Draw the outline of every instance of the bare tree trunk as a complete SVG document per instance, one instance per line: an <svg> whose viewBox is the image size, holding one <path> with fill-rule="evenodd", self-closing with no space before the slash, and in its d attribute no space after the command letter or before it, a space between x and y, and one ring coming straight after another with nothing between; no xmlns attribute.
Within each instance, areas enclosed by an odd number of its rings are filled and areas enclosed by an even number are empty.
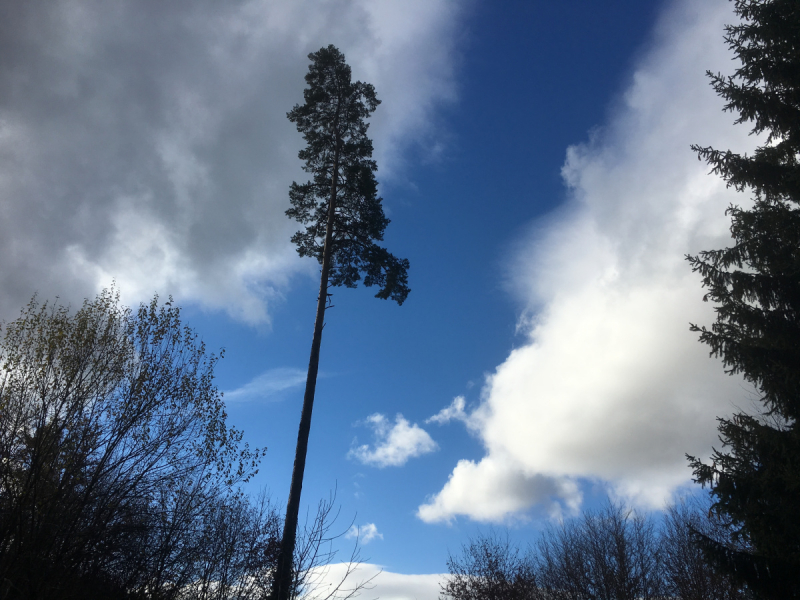
<svg viewBox="0 0 800 600"><path fill-rule="evenodd" d="M292 565L295 546L300 501L308 444L319 362L319 357L326 305L328 296L327 292L332 250L332 237L336 204L340 144L339 135L334 122L334 134L336 138L330 196L329 202L317 309L304 398L298 435L293 471L279 558L274 583L273 600L289 600L292 586Z"/></svg>

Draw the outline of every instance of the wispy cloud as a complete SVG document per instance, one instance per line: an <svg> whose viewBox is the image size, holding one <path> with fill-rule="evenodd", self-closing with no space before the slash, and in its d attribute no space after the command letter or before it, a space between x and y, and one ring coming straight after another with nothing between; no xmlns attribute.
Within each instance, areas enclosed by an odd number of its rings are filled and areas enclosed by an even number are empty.
<svg viewBox="0 0 800 600"><path fill-rule="evenodd" d="M307 372L293 368L275 368L263 373L244 385L236 389L224 392L225 399L229 402L237 402L270 399L283 391L305 384Z"/></svg>
<svg viewBox="0 0 800 600"><path fill-rule="evenodd" d="M360 526L353 525L345 534L345 538L350 539L358 539L360 543L365 545L375 539L383 539L383 534L380 533L374 523L367 523L367 524Z"/></svg>
<svg viewBox="0 0 800 600"><path fill-rule="evenodd" d="M412 424L400 414L396 415L394 424L384 415L376 413L367 418L363 423L373 430L374 446L366 445L355 446L348 452L348 457L353 458L365 464L379 467L396 466L403 466L409 459L435 451L439 447L428 433L416 424Z"/></svg>
<svg viewBox="0 0 800 600"><path fill-rule="evenodd" d="M454 420L468 423L468 415L465 409L465 398L462 396L457 396L450 405L444 408L434 415L425 420L426 424L434 423L440 425L446 424Z"/></svg>
<svg viewBox="0 0 800 600"><path fill-rule="evenodd" d="M747 198L727 189L689 149L691 143L745 151L754 145L746 126L735 127L705 76L705 70L729 72L734 68L722 38L724 24L734 19L727 0L680 0L671 4L662 18L649 51L640 61L615 116L585 144L569 148L562 173L571 199L560 211L535 227L509 263L510 277L526 311L519 325L525 341L485 380L480 406L464 418L459 403L436 415L438 420L466 419L482 439L487 454L479 461L461 460L442 489L419 508L418 516L427 522L446 521L460 514L479 520L499 520L537 505L560 503L569 511L580 505L580 480L605 481L612 493L648 506L661 506L677 488L691 481L684 453L707 456L716 439L716 416L730 413L733 403L748 401L740 379L727 376L689 330L689 323L713 323L713 307L703 303L699 276L691 273L684 254L729 245L728 220L723 213L730 202L747 203Z"/></svg>

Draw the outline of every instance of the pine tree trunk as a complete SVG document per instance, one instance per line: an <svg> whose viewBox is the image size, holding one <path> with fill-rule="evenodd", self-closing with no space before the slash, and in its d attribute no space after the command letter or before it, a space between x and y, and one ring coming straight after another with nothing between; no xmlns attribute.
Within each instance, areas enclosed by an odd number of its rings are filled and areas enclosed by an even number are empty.
<svg viewBox="0 0 800 600"><path fill-rule="evenodd" d="M327 292L332 250L332 237L336 204L340 142L337 131L329 202L317 309L304 398L298 434L295 457L283 533L272 595L273 600L289 600L292 590L292 565L296 539L300 501L308 444L319 362L319 357L326 305L328 296Z"/></svg>

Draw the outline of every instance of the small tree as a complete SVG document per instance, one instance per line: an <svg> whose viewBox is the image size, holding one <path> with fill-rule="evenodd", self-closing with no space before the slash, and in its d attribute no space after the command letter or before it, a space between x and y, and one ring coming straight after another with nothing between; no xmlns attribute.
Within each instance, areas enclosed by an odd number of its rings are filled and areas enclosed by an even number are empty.
<svg viewBox="0 0 800 600"><path fill-rule="evenodd" d="M331 45L309 55L311 63L305 79L308 85L304 92L305 103L294 107L287 115L306 141L306 147L299 152L299 158L305 162L303 168L313 179L303 184L292 183L289 194L292 207L286 213L307 227L291 237L299 254L316 258L322 267L308 372L278 568L276 573L274 595L278 600L287 600L291 593L291 564L294 551L300 500L319 362L319 356L325 311L330 297L329 288L335 286L355 287L362 278L366 286L378 285L377 297L403 303L409 292L407 281L408 261L395 257L375 242L381 240L389 221L385 216L377 193L376 164L372 157L372 142L367 136L367 118L379 104L372 85L351 80L351 70L340 51Z"/></svg>
<svg viewBox="0 0 800 600"><path fill-rule="evenodd" d="M693 326L714 356L720 356L729 374L740 374L756 388L763 409L760 414L737 413L731 419L720 419L719 430L722 449L713 451L710 465L690 456L696 481L709 486L715 501L713 508L728 524L733 539L744 541L749 550L736 550L700 534L705 549L721 568L736 576L765 598L800 597L800 360L800 116L800 4L795 0L734 0L734 10L742 22L727 27L725 40L741 63L732 77L709 73L715 91L726 100L725 110L738 112L736 123L753 122L753 134L767 133L765 142L750 156L704 147L693 147L731 187L754 194L753 208L729 207L733 246L689 257L693 270L700 273L707 291L705 299L715 302L717 317L711 328Z"/></svg>
<svg viewBox="0 0 800 600"><path fill-rule="evenodd" d="M547 529L536 546L536 567L537 581L543 592L543 598L557 598L565 600L581 600L591 598L610 600L630 600L664 598L664 591L658 539L653 523L644 517L617 504L610 504L598 513L586 513L581 517Z"/></svg>
<svg viewBox="0 0 800 600"><path fill-rule="evenodd" d="M708 510L708 501L695 498L683 500L669 507L665 514L660 537L660 549L663 568L665 587L668 597L683 600L745 600L752 597L746 588L728 575L720 572L707 559L702 549L696 542L698 532L710 539L733 549L743 550L742 544L737 548L733 547L724 523L712 512Z"/></svg>
<svg viewBox="0 0 800 600"><path fill-rule="evenodd" d="M522 553L511 545L507 536L502 538L495 534L474 538L462 548L462 555L448 557L447 565L450 575L441 585L442 598L456 600L533 600L540 597L536 585L535 566L530 556Z"/></svg>

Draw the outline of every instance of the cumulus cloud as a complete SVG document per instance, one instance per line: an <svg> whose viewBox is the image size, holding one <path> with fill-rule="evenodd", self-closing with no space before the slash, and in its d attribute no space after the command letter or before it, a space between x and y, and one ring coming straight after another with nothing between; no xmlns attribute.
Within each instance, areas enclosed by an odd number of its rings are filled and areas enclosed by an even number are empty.
<svg viewBox="0 0 800 600"><path fill-rule="evenodd" d="M233 390L224 392L225 401L236 402L268 399L275 396L281 392L305 384L307 372L294 368L277 368L268 370L242 386Z"/></svg>
<svg viewBox="0 0 800 600"><path fill-rule="evenodd" d="M397 414L393 425L385 415L376 413L366 418L364 424L373 429L374 447L367 445L354 446L349 452L348 456L368 465L376 466L381 468L389 466L402 466L411 458L417 457L434 451L439 447L429 434L415 423L411 423L400 414Z"/></svg>
<svg viewBox="0 0 800 600"><path fill-rule="evenodd" d="M734 405L748 403L748 392L740 379L727 376L688 329L689 322L709 324L714 320L713 307L703 303L699 276L691 274L684 255L729 244L727 205L748 200L726 188L688 148L691 143L744 150L754 146L746 127L735 128L704 75L705 70L729 72L734 68L722 39L723 25L733 19L729 2L679 0L662 17L651 48L641 60L613 118L586 143L569 148L562 173L571 199L558 213L536 226L520 245L508 271L525 310L519 326L526 339L484 382L481 405L467 416L485 446L486 456L478 461L460 460L445 486L418 509L418 517L430 522L446 521L460 514L479 520L500 520L538 504L556 501L573 510L580 502L581 480L605 481L612 493L645 506L659 506L691 478L684 453L707 456L716 439L716 416L729 414Z"/></svg>
<svg viewBox="0 0 800 600"><path fill-rule="evenodd" d="M345 538L350 539L357 539L361 543L365 545L375 539L383 539L383 534L380 533L374 523L370 523L360 526L352 525L350 529L345 533Z"/></svg>
<svg viewBox="0 0 800 600"><path fill-rule="evenodd" d="M285 218L290 181L305 178L296 155L303 142L284 114L302 98L308 53L334 42L347 56L356 77L373 83L383 101L371 128L382 178L402 170L401 152L409 143L429 143L435 132L431 109L454 98L453 45L460 11L455 0L389 0L377 3L366 0L179 0L167 3L151 0L123 0L111 3L88 0L57 0L45 3L13 3L6 5L0 25L3 51L0 55L0 270L3 274L0 316L10 316L36 292L75 302L116 280L127 303L147 299L156 291L226 312L247 322L268 322L270 303L279 299L294 274L314 271L315 265L299 259L288 240L296 225Z"/></svg>
<svg viewBox="0 0 800 600"><path fill-rule="evenodd" d="M470 460L460 460L442 491L435 495L430 502L419 507L417 516L425 522L451 522L456 515L466 515L475 520L485 522L498 522L523 511L535 503L545 505L552 516L558 516L562 511L562 506L552 498L566 498L570 514L576 512L579 506L581 497L578 485L568 477L556 477L535 473L527 474L523 465L519 464L512 456L501 457L496 454L488 456L477 463Z"/></svg>

